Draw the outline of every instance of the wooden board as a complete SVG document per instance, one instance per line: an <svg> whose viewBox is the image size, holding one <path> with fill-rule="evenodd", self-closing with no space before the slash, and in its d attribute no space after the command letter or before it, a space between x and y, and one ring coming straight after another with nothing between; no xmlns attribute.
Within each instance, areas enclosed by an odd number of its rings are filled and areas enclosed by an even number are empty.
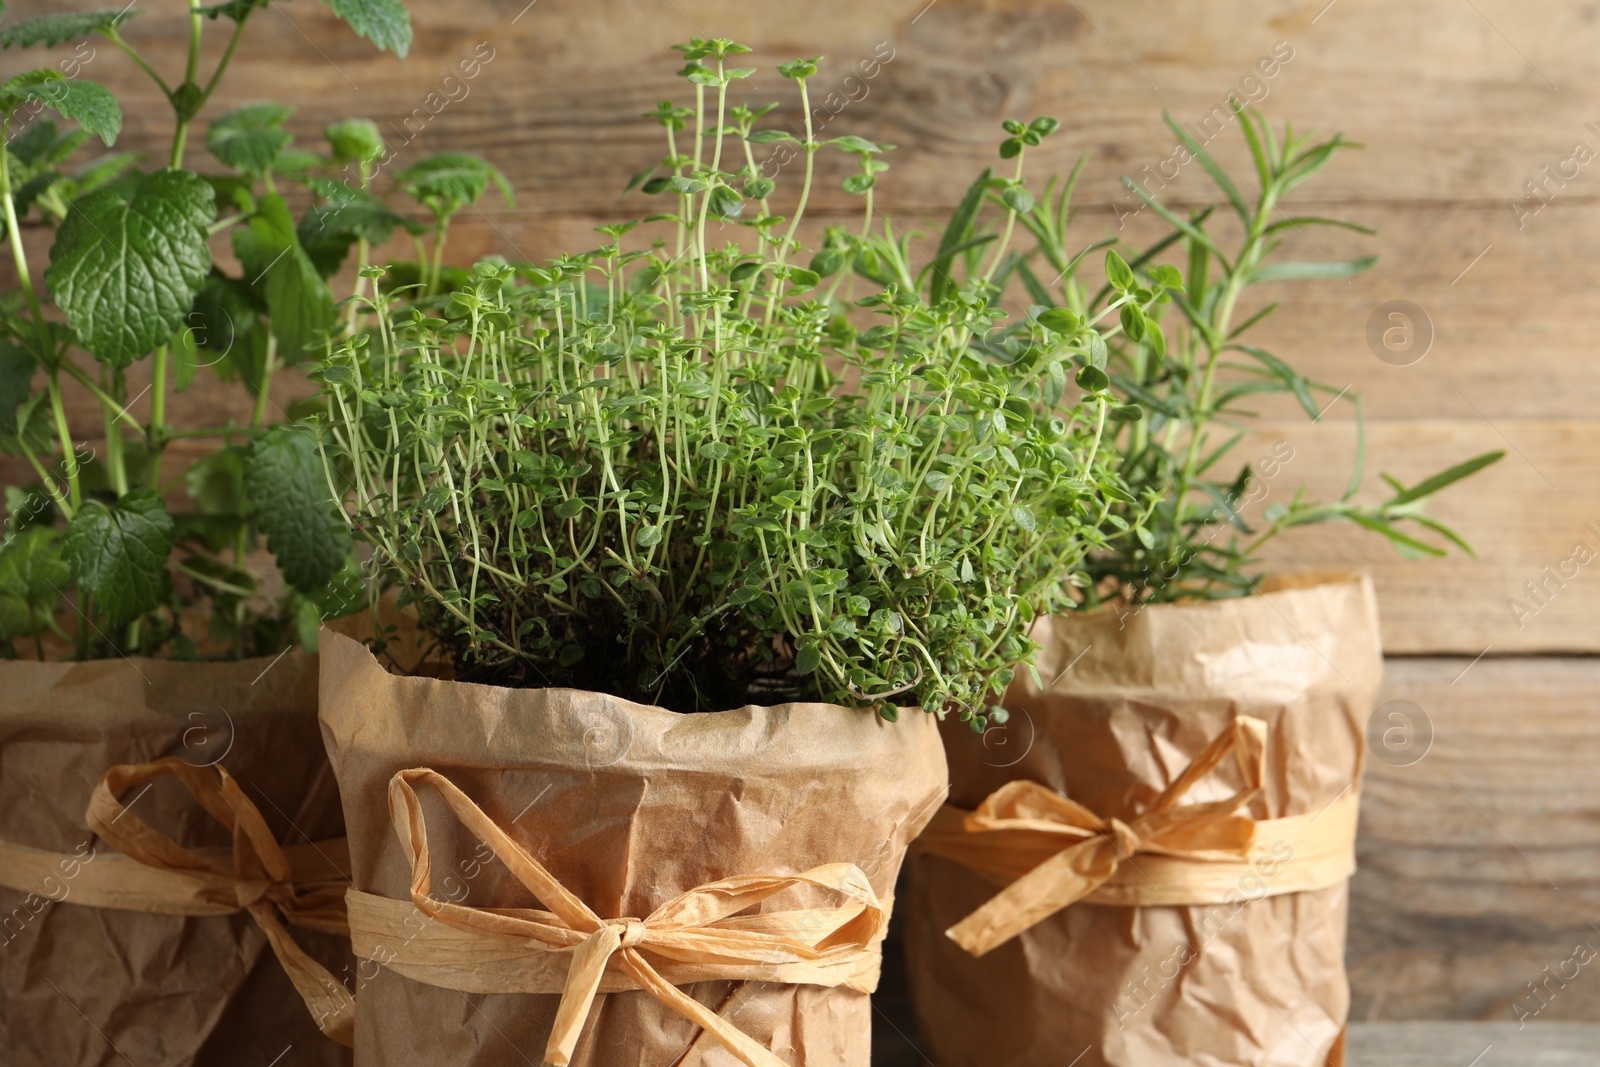
<svg viewBox="0 0 1600 1067"><path fill-rule="evenodd" d="M1349 963L1353 994L1352 1019L1362 1021L1447 1018L1536 1023L1600 1019L1600 815L1600 781L1592 772L1600 750L1600 660L1553 658L1391 660L1369 738L1374 754L1364 782L1357 873L1351 884Z"/></svg>
<svg viewBox="0 0 1600 1067"><path fill-rule="evenodd" d="M355 113L374 117L398 149L395 167L447 148L481 152L507 171L520 194L514 209L491 200L458 222L453 249L462 259L489 252L533 260L589 245L595 223L650 211L654 202L618 195L628 176L661 153L659 130L636 117L664 96L684 97L669 45L693 35L729 35L752 44L763 67L797 55L827 54L815 87L828 134L852 132L900 145L878 195L903 229L927 229L993 157L1001 118L1054 113L1064 128L1029 164L1035 177L1092 153L1079 191L1081 239L1150 233L1150 211L1117 228L1128 201L1117 177L1159 167L1173 146L1159 113L1200 125L1229 91L1257 97L1268 114L1365 142L1297 194L1318 213L1353 217L1380 230L1376 240L1320 233L1291 253L1312 260L1377 249L1383 265L1349 283L1276 287L1285 304L1258 339L1323 380L1366 396L1374 466L1417 477L1482 448L1508 448L1502 466L1437 501L1436 513L1459 521L1484 558L1411 565L1361 533L1331 528L1288 539L1272 561L1282 568L1364 565L1376 573L1392 652L1600 652L1600 608L1587 569L1541 607L1522 588L1565 560L1591 520L1598 520L1600 380L1582 352L1589 325L1600 318L1600 263L1588 245L1600 219L1600 167L1579 166L1571 179L1547 180L1581 141L1600 151L1585 93L1600 66L1594 10L1571 0L1526 11L1507 0L1224 2L1193 6L1098 0L828 0L802 5L747 5L724 0L498 0L469 6L414 0L417 41L407 61L373 51L315 3L280 3L261 13L213 111L269 96L298 106L292 125L303 146L315 146L326 122ZM82 69L124 95L126 147L161 156L166 107L130 61L102 41ZM1294 473L1324 491L1338 487L1347 468L1348 410L1339 404L1313 429L1282 408L1265 432L1306 444ZM1379 305L1402 298L1421 306L1435 334L1429 354L1413 367L1387 366L1368 348L1367 326ZM158 10L129 23L125 35L169 74L181 65L182 40ZM802 122L792 87L768 72L748 83L750 98L782 102L773 124ZM854 202L837 189L840 167L825 163L815 205L819 222L842 217ZM1160 191L1178 203L1213 195L1192 165ZM216 411L224 392L202 385L173 403L174 414ZM1224 130L1211 145L1231 165L1243 160L1235 129ZM6 20L57 9L45 0L19 0ZM1540 180L1547 205L1535 216L1523 182ZM203 125L191 139L190 165L204 165ZM1271 79L1256 68L1276 48L1280 59ZM286 381L273 399L284 406L298 387ZM12 482L22 468L8 461L0 475ZM1514 615L1513 596L1537 615Z"/></svg>
<svg viewBox="0 0 1600 1067"><path fill-rule="evenodd" d="M1355 1023L1350 1027L1347 1051L1349 1067L1579 1067L1593 1067L1600 1046L1600 1025L1541 1023L1520 1029L1513 1023Z"/></svg>

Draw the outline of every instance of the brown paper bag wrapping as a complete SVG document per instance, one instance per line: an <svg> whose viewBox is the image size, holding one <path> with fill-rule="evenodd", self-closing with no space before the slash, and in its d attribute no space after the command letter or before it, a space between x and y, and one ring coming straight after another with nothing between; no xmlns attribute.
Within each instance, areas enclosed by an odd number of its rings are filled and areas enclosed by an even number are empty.
<svg viewBox="0 0 1600 1067"><path fill-rule="evenodd" d="M679 893L728 876L796 873L824 863L855 863L883 898L891 893L906 847L943 800L947 778L935 721L909 710L893 725L863 711L808 703L686 716L574 690L518 690L386 674L364 647L324 632L320 715L346 813L356 888L407 901L411 875L391 821L387 789L397 770L427 766L445 775L600 917L641 917ZM520 1067L539 1062L555 1016L558 995L472 994L415 982L367 960L358 969L357 1064L387 1067ZM869 1058L871 1010L867 995L840 988L714 980L685 990L795 1067L865 1066ZM642 990L598 995L571 1062L582 1067L733 1065L733 1057ZM430 792L422 794L436 894L475 907L537 907L531 897Z"/></svg>
<svg viewBox="0 0 1600 1067"><path fill-rule="evenodd" d="M72 878L63 876L31 893L0 887L0 1047L8 1067L225 1067L268 1062L292 1045L284 1063L330 1067L350 1063L350 1053L321 1034L249 915L194 917L107 909L74 904ZM343 836L342 815L316 724L316 656L295 652L278 659L203 664L129 658L79 663L0 662L0 839L74 856L115 854L88 831L83 817L91 794L108 767L175 756L198 766L220 761L255 802L281 842L318 841ZM140 817L187 847L231 847L231 837L173 778L122 798ZM294 927L291 936L341 978L354 968L347 946L332 936Z"/></svg>
<svg viewBox="0 0 1600 1067"><path fill-rule="evenodd" d="M998 888L953 860L912 851L906 907L909 977L927 1055L941 1067L1063 1067L1317 1067L1334 1062L1349 1003L1343 957L1347 886L1269 897L1253 882L1241 886L1235 903L1140 908L1076 903L980 958L972 958L943 933L996 894ZM1369 580L1348 578L1233 600L1049 619L1035 633L1043 690L1021 680L1006 697L1012 720L981 739L957 722L943 729L952 773L951 804L970 810L1008 780L1033 780L1064 793L1103 817L1133 818L1237 715L1257 716L1269 725L1264 795L1244 811L1257 819L1317 813L1359 782L1365 726L1382 671L1375 600ZM1221 800L1241 784L1221 771L1191 790L1192 802Z"/></svg>

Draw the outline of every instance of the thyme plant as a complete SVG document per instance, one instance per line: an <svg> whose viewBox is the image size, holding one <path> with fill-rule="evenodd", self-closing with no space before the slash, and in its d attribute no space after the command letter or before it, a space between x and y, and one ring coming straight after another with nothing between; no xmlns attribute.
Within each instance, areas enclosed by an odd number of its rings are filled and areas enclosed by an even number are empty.
<svg viewBox="0 0 1600 1067"><path fill-rule="evenodd" d="M872 193L885 147L855 136L826 139L753 128L766 111L733 104L729 91L754 71L729 62L746 48L724 39L682 45L695 106L664 104L651 115L665 130L668 154L633 182L671 205L649 219L600 227L600 247L531 267L484 261L436 316L375 300L376 331L338 346L320 369L331 412L318 426L330 491L342 499L353 531L400 580L465 681L587 688L688 712L803 698L874 708L892 720L902 704L985 724L985 708L1032 651L1026 632L1034 615L1071 606L1075 568L1120 523L1109 502L1132 500L1107 468L1107 425L1137 412L1115 402L1092 358L1105 344L1092 323L1029 324L1034 343L997 360L981 344L1006 317L983 270L967 275L957 262L971 211L954 221L936 290L912 273L897 243L884 256L832 234L805 267L799 237L820 151L844 151L861 165L844 187L863 198L862 235L876 231ZM800 187L788 218L773 213L776 183L756 160L761 145L778 145L799 157ZM815 59L780 65L806 112ZM840 295L852 254L875 280L866 293ZM1154 290L1109 301L1112 319ZM1023 130L1034 145L1055 126L1044 119Z"/></svg>
<svg viewBox="0 0 1600 1067"><path fill-rule="evenodd" d="M1356 500L1364 480L1365 448L1360 397L1303 376L1289 361L1251 342L1247 334L1279 307L1271 302L1244 315L1250 288L1268 282L1348 278L1375 265L1375 255L1348 261L1285 261L1277 255L1290 232L1328 226L1371 236L1374 231L1349 221L1284 212L1289 193L1324 169L1348 143L1341 135L1318 141L1285 127L1281 139L1263 117L1239 107L1235 114L1254 166L1253 183L1235 182L1187 129L1168 118L1168 126L1215 186L1223 203L1182 214L1130 179L1123 183L1172 229L1112 271L1105 285L1077 277L1084 256L1108 240L1073 254L1067 232L1073 212L1070 200L1083 164L1021 218L1036 246L1007 265L1031 299L1092 315L1131 289L1158 288L1170 299L1110 340L1109 372L1115 394L1148 410L1149 419L1119 425L1111 441L1120 474L1139 499L1118 504L1112 513L1128 526L1107 530L1111 548L1096 550L1086 563L1088 602L1104 597L1137 603L1247 595L1258 588L1257 559L1262 547L1292 527L1346 520L1389 539L1406 556L1443 556L1447 548L1417 535L1431 533L1471 554L1460 534L1421 510L1433 494L1499 460L1504 452L1485 452L1410 486L1383 473L1391 495L1373 504ZM1279 470L1282 455L1230 469L1231 458L1255 416L1248 404L1267 395L1289 395L1315 421L1342 396L1355 404L1359 444L1348 489L1337 502L1312 500L1302 489L1263 508L1258 521L1244 512L1269 492L1260 474ZM1231 243L1211 228L1218 210L1236 216ZM1053 289L1039 280L1045 273L1060 279Z"/></svg>

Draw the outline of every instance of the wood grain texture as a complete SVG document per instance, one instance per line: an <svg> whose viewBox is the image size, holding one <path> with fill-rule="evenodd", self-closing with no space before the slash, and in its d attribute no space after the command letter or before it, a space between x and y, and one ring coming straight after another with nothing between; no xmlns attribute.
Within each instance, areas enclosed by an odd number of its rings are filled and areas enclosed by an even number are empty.
<svg viewBox="0 0 1600 1067"><path fill-rule="evenodd" d="M790 5L707 0L495 0L469 5L413 0L416 45L403 63L354 36L319 3L278 3L260 14L212 113L251 99L277 98L299 108L291 124L302 146L315 146L326 122L357 113L377 119L398 152L393 168L447 148L481 152L508 172L519 194L514 208L490 199L456 224L452 248L462 260L491 251L529 260L590 246L595 223L653 211L653 200L619 195L628 177L661 153L658 129L636 117L664 96L684 97L669 45L693 35L728 35L754 45L759 65L824 52L815 98L827 134L852 132L900 145L877 196L903 230L927 230L992 156L1002 117L1057 114L1064 128L1029 164L1033 176L1068 167L1081 150L1092 157L1080 186L1080 239L1153 233L1151 211L1130 219L1121 174L1151 182L1175 202L1194 203L1213 195L1197 167L1155 179L1174 142L1159 113L1200 126L1231 90L1298 126L1341 131L1365 145L1296 193L1308 210L1357 219L1380 230L1377 239L1320 231L1288 253L1311 261L1377 250L1382 265L1348 283L1277 286L1258 295L1284 302L1257 339L1328 383L1365 395L1374 466L1417 477L1484 448L1507 448L1505 463L1436 501L1435 512L1459 522L1483 557L1413 565L1356 531L1328 528L1289 538L1271 560L1282 569L1364 565L1376 573L1391 652L1600 652L1600 606L1586 568L1534 615L1515 616L1508 601L1534 580L1567 557L1600 507L1600 378L1583 354L1590 325L1600 319L1600 260L1590 248L1600 220L1600 164L1562 167L1579 141L1600 152L1600 115L1582 89L1600 73L1600 10L1569 0L1526 7L1504 0L1225 2L1183 5L1097 0L832 0ZM1282 407L1264 411L1298 447L1294 476L1334 492L1348 469L1349 408L1337 404L1315 428ZM128 59L100 41L83 72L114 87L126 103L125 147L161 155L166 106ZM1381 363L1366 338L1378 305L1400 298L1423 308L1434 338L1425 359L1404 368ZM183 42L168 11L153 9L124 32L164 72L181 67ZM747 83L753 101L780 100L775 125L802 123L793 88L767 72ZM813 205L819 222L842 217L854 202L838 189L843 163L825 163ZM175 414L213 410L234 388L202 385L174 402ZM1244 160L1236 129L1223 130L1211 146L1231 166ZM18 0L7 20L59 8L46 0ZM99 424L92 409L75 405L76 425ZM207 166L199 130L187 161ZM298 387L285 381L273 398L285 406ZM7 482L22 474L10 461L0 466ZM797 175L778 174L792 198Z"/></svg>
<svg viewBox="0 0 1600 1067"><path fill-rule="evenodd" d="M1352 882L1348 962L1353 991L1353 1021L1447 1018L1526 1023L1531 1031L1551 1022L1600 1019L1600 807L1600 782L1592 772L1600 753L1600 660L1550 657L1471 661L1459 658L1388 660L1383 694L1369 734L1373 755L1364 781L1357 872Z"/></svg>
<svg viewBox="0 0 1600 1067"><path fill-rule="evenodd" d="M1596 1061L1596 1049L1600 1049L1600 1025L1565 1023L1535 1024L1519 1030L1514 1023L1415 1022L1351 1024L1347 1049L1349 1067L1553 1067L1591 1067Z"/></svg>

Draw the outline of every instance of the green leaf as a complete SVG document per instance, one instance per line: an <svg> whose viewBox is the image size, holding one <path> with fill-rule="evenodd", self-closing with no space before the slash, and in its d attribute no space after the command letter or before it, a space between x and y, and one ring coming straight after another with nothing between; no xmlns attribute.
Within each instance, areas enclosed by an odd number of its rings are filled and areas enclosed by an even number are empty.
<svg viewBox="0 0 1600 1067"><path fill-rule="evenodd" d="M1352 222L1317 216L1304 216L1283 219L1268 225L1262 233L1269 234L1288 229L1300 229L1315 226L1326 226L1345 229L1371 236L1376 234L1376 230Z"/></svg>
<svg viewBox="0 0 1600 1067"><path fill-rule="evenodd" d="M56 444L56 437L48 402L48 394L43 390L27 398L15 415L17 430L12 434L0 434L0 453L19 456L28 451L37 456L52 454Z"/></svg>
<svg viewBox="0 0 1600 1067"><path fill-rule="evenodd" d="M100 137L107 146L114 144L121 129L122 119L121 109L112 93L102 85L85 79L49 79L18 89L12 99L40 101L65 117L76 121L82 129Z"/></svg>
<svg viewBox="0 0 1600 1067"><path fill-rule="evenodd" d="M1075 376L1075 380L1079 387L1090 393L1102 391L1109 386L1110 380L1105 371L1091 364L1080 369Z"/></svg>
<svg viewBox="0 0 1600 1067"><path fill-rule="evenodd" d="M220 17L225 17L237 23L242 23L249 14L257 8L266 6L271 0L228 0L228 2L207 6L200 8L201 13L214 20Z"/></svg>
<svg viewBox="0 0 1600 1067"><path fill-rule="evenodd" d="M1499 461L1505 454L1502 449L1485 453L1451 467L1399 493L1387 503L1391 506L1406 504L1429 497L1446 487L1469 476Z"/></svg>
<svg viewBox="0 0 1600 1067"><path fill-rule="evenodd" d="M1001 193L1001 198L1008 208L1020 214L1025 214L1031 211L1034 205L1034 199L1031 193L1025 188L1019 185L1008 188Z"/></svg>
<svg viewBox="0 0 1600 1067"><path fill-rule="evenodd" d="M813 673L819 665L821 660L821 650L819 645L813 642L799 649L795 657L794 668L797 673L803 675Z"/></svg>
<svg viewBox="0 0 1600 1067"><path fill-rule="evenodd" d="M234 232L234 248L245 270L247 282L263 296L268 311L271 334L277 341L281 358L292 364L305 356L307 346L313 344L334 324L333 299L325 281L299 242L286 203L278 193L264 195L247 227Z"/></svg>
<svg viewBox="0 0 1600 1067"><path fill-rule="evenodd" d="M1411 537L1401 532L1388 523L1377 518L1358 513L1350 513L1350 519L1363 527L1383 535L1398 547L1412 550L1432 557L1442 557L1448 555L1444 550Z"/></svg>
<svg viewBox="0 0 1600 1067"><path fill-rule="evenodd" d="M942 235L938 251L927 269L932 273L928 301L935 306L951 295L956 285L950 274L958 248L969 239L974 221L979 211L993 175L992 168L986 168L976 181L971 185L954 212Z"/></svg>
<svg viewBox="0 0 1600 1067"><path fill-rule="evenodd" d="M0 47L32 47L38 45L53 46L64 41L87 37L94 33L114 29L141 12L139 8L129 8L45 15L24 19L0 31Z"/></svg>
<svg viewBox="0 0 1600 1067"><path fill-rule="evenodd" d="M308 432L277 426L255 442L245 464L245 487L257 506L257 521L287 583L303 592L315 592L339 572L351 550L351 540L343 520L336 513L319 453Z"/></svg>
<svg viewBox="0 0 1600 1067"><path fill-rule="evenodd" d="M327 126L324 135L332 150L335 162L343 165L351 162L370 163L382 156L386 147L380 132L375 123L368 119L352 118Z"/></svg>
<svg viewBox="0 0 1600 1067"><path fill-rule="evenodd" d="M56 234L46 279L59 305L84 346L99 360L116 367L127 366L170 338L181 326L211 265L206 229L216 216L212 188L190 171L164 169L132 180L125 191L119 186L99 190L75 202Z"/></svg>
<svg viewBox="0 0 1600 1067"><path fill-rule="evenodd" d="M496 185L508 207L514 203L513 191L503 173L483 159L470 154L447 152L434 155L398 173L396 179L412 198L437 212L450 213L467 203L476 203L483 195L491 181Z"/></svg>
<svg viewBox="0 0 1600 1067"><path fill-rule="evenodd" d="M300 221L296 232L300 242L323 277L330 277L338 268L357 238L364 237L373 247L385 241L406 221L380 200L365 191L337 181L315 180L311 184L328 201L313 206Z"/></svg>
<svg viewBox="0 0 1600 1067"><path fill-rule="evenodd" d="M30 351L9 341L0 341L0 436L11 436L17 433L17 409L31 394L31 384L36 368L36 360Z"/></svg>
<svg viewBox="0 0 1600 1067"><path fill-rule="evenodd" d="M855 135L845 135L840 137L829 140L825 144L837 146L850 153L862 155L880 154L884 149L875 143Z"/></svg>
<svg viewBox="0 0 1600 1067"><path fill-rule="evenodd" d="M1174 120L1170 114L1163 114L1165 121L1192 155L1199 161L1215 183L1227 198L1246 226L1250 225L1251 219L1250 213L1241 195L1224 171L1189 132L1186 128Z"/></svg>
<svg viewBox="0 0 1600 1067"><path fill-rule="evenodd" d="M1274 281L1335 279L1346 280L1375 266L1379 260L1379 256L1373 255L1348 261L1296 262L1267 264L1252 271L1247 280L1247 285Z"/></svg>
<svg viewBox="0 0 1600 1067"><path fill-rule="evenodd" d="M1271 376L1279 381L1293 393L1309 417L1316 421L1322 414L1310 392L1311 382L1278 356L1256 346L1238 345L1232 347L1245 352L1263 365Z"/></svg>
<svg viewBox="0 0 1600 1067"><path fill-rule="evenodd" d="M62 554L84 590L89 592L114 625L123 625L156 607L166 584L166 564L174 543L174 523L159 495L147 488L134 489L111 506L90 499L74 515L66 530Z"/></svg>
<svg viewBox="0 0 1600 1067"><path fill-rule="evenodd" d="M1193 223L1180 217L1174 213L1140 185L1127 178L1122 178L1123 185L1139 199L1149 206L1168 223L1216 257L1226 268L1228 261L1214 241Z"/></svg>
<svg viewBox="0 0 1600 1067"><path fill-rule="evenodd" d="M245 174L261 177L269 172L282 151L291 143L292 135L281 127L292 113L291 109L272 102L245 104L221 116L210 124L206 141L207 149L222 163Z"/></svg>
<svg viewBox="0 0 1600 1067"><path fill-rule="evenodd" d="M369 39L381 50L392 50L400 59L405 57L413 40L409 13L401 0L324 0L335 14L359 34Z"/></svg>
<svg viewBox="0 0 1600 1067"><path fill-rule="evenodd" d="M69 569L63 559L57 531L48 526L34 526L10 536L0 554L0 638L37 633L47 628L47 620L54 612L71 580Z"/></svg>
<svg viewBox="0 0 1600 1067"><path fill-rule="evenodd" d="M1037 317L1037 321L1042 325L1056 332L1069 336L1077 332L1084 325L1081 317L1069 309L1063 308L1052 308L1040 313Z"/></svg>
<svg viewBox="0 0 1600 1067"><path fill-rule="evenodd" d="M1105 260L1105 273L1110 284L1119 291L1125 292L1136 287L1136 281L1131 269L1123 258L1113 248L1107 248Z"/></svg>
<svg viewBox="0 0 1600 1067"><path fill-rule="evenodd" d="M227 446L204 456L193 464L185 474L185 489L199 514L217 516L246 516L256 510L245 486L245 451L235 446Z"/></svg>

